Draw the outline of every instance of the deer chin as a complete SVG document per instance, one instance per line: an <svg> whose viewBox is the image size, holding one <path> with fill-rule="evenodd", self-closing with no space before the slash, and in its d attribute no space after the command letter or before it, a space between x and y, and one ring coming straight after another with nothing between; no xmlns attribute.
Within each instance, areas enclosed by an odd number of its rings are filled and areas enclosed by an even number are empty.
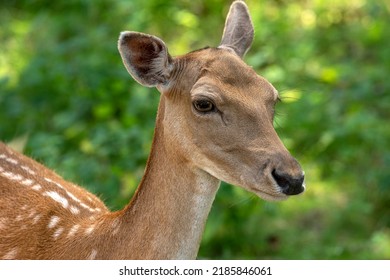
<svg viewBox="0 0 390 280"><path fill-rule="evenodd" d="M267 201L281 201L286 200L289 196L283 193L278 185L270 177L270 182L266 182L269 180L261 180L256 176L253 177L249 176L253 180L246 178L242 175L237 178L230 173L218 168L214 164L213 168L203 168L203 170L213 177L217 178L218 180L226 182L230 184L238 186L250 192Z"/></svg>
<svg viewBox="0 0 390 280"><path fill-rule="evenodd" d="M275 192L271 193L266 191L262 188L254 187L250 187L252 188L247 189L251 192L255 194L259 197L267 201L280 201L287 200L289 196L286 195L280 192L281 193L277 193Z"/></svg>
<svg viewBox="0 0 390 280"><path fill-rule="evenodd" d="M279 186L274 182L268 180L264 180L264 178L255 180L250 180L246 182L245 181L241 176L241 183L236 184L234 185L240 186L244 189L256 195L262 199L268 201L282 201L288 199L289 196L283 193Z"/></svg>

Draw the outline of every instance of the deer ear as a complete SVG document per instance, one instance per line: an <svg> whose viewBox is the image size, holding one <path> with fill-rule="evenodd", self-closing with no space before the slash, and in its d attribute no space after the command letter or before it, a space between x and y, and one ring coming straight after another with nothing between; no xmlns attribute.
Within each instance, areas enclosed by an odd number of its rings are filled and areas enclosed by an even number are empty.
<svg viewBox="0 0 390 280"><path fill-rule="evenodd" d="M118 48L124 64L129 73L136 81L145 86L152 87L164 84L168 82L172 68L173 68L172 59L168 52L166 45L162 40L154 36L136 32L127 32L129 31L121 33L118 43Z"/></svg>
<svg viewBox="0 0 390 280"><path fill-rule="evenodd" d="M254 30L252 22L250 16L249 11L244 1L235 1L231 6L227 17L220 47L232 49L234 52L242 58L249 49L252 43L254 35Z"/></svg>

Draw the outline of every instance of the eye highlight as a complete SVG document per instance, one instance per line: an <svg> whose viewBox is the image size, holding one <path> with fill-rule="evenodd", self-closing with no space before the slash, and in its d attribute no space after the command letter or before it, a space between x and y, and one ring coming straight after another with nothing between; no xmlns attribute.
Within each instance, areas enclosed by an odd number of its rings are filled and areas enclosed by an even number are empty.
<svg viewBox="0 0 390 280"><path fill-rule="evenodd" d="M215 106L210 100L204 99L201 99L193 101L193 106L195 109L197 111L201 113L206 113L211 112L215 110Z"/></svg>

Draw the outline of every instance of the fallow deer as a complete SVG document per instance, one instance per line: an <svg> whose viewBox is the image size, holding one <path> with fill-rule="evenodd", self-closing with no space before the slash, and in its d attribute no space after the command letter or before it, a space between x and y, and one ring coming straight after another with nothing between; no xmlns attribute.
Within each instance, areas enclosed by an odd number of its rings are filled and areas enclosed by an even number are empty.
<svg viewBox="0 0 390 280"><path fill-rule="evenodd" d="M266 200L281 200L304 191L304 175L300 166L283 145L273 127L274 107L278 99L278 92L266 79L260 76L242 60L253 40L253 27L247 6L243 1L235 1L231 6L226 21L221 43L218 48L206 48L176 57L171 57L164 42L157 37L137 32L122 32L119 39L118 48L124 64L131 76L142 85L157 88L161 94L156 121L154 139L144 175L136 192L127 206L122 211L110 212L99 199L82 188L65 180L44 166L0 143L0 258L5 259L191 259L196 258L207 217L221 181L240 186Z"/></svg>

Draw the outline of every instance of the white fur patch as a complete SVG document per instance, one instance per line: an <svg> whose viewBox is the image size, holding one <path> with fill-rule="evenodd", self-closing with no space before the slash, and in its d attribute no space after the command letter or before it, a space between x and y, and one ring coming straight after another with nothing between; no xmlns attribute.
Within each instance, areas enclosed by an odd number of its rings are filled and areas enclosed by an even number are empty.
<svg viewBox="0 0 390 280"><path fill-rule="evenodd" d="M94 231L95 227L95 225L92 225L86 229L85 234L89 235L90 234Z"/></svg>
<svg viewBox="0 0 390 280"><path fill-rule="evenodd" d="M120 227L119 219L115 219L115 221L114 219L111 225L112 230L113 228L112 235L116 235L119 231Z"/></svg>
<svg viewBox="0 0 390 280"><path fill-rule="evenodd" d="M65 209L67 208L69 204L68 200L64 197L62 196L58 193L54 191L46 191L43 195L51 198L62 205Z"/></svg>
<svg viewBox="0 0 390 280"><path fill-rule="evenodd" d="M63 233L64 229L64 228L61 227L59 228L53 233L53 237L55 240L58 239L59 236Z"/></svg>
<svg viewBox="0 0 390 280"><path fill-rule="evenodd" d="M70 209L71 213L76 215L80 213L80 209L72 205L71 207L70 205Z"/></svg>
<svg viewBox="0 0 390 280"><path fill-rule="evenodd" d="M14 159L10 158L5 158L6 161L14 165L18 165L18 161Z"/></svg>
<svg viewBox="0 0 390 280"><path fill-rule="evenodd" d="M23 179L24 179L24 177L18 174L14 174L14 173L7 171L5 171L1 173L3 176L11 180L15 181L19 181Z"/></svg>
<svg viewBox="0 0 390 280"><path fill-rule="evenodd" d="M23 179L25 180L21 181L21 185L22 184L26 186L30 186L35 182L33 180L29 179Z"/></svg>
<svg viewBox="0 0 390 280"><path fill-rule="evenodd" d="M30 211L30 215L29 213L28 218L32 218L34 215L35 217L36 211L37 210L33 209Z"/></svg>
<svg viewBox="0 0 390 280"><path fill-rule="evenodd" d="M90 260L94 260L96 258L97 254L98 253L96 249L93 249L90 254L88 258Z"/></svg>
<svg viewBox="0 0 390 280"><path fill-rule="evenodd" d="M32 186L32 189L36 191L40 191L42 188L42 186L38 184L34 184L36 185Z"/></svg>
<svg viewBox="0 0 390 280"><path fill-rule="evenodd" d="M69 232L67 236L69 237L73 236L79 229L80 227L81 226L77 224L73 226L72 227Z"/></svg>
<svg viewBox="0 0 390 280"><path fill-rule="evenodd" d="M84 203L78 198L70 192L64 187L59 183L52 180L48 178L44 178L44 180L53 184L59 188L63 190L64 190L67 195L68 196L74 201L78 203L81 207L86 209L90 211L90 212L94 212L96 211L100 212L101 210L97 208L96 209L92 208Z"/></svg>
<svg viewBox="0 0 390 280"><path fill-rule="evenodd" d="M48 227L49 228L53 228L57 225L60 220L61 219L57 216L52 216L49 222Z"/></svg>
<svg viewBox="0 0 390 280"><path fill-rule="evenodd" d="M39 214L35 216L34 217L32 220L32 224L36 224L40 219L42 216L43 215Z"/></svg>
<svg viewBox="0 0 390 280"><path fill-rule="evenodd" d="M31 175L35 175L36 174L33 170L26 166L23 165L19 167L21 167L21 168Z"/></svg>
<svg viewBox="0 0 390 280"><path fill-rule="evenodd" d="M0 154L0 159L3 159L8 162L14 165L17 165L18 163L18 161L12 158L11 158L4 154Z"/></svg>
<svg viewBox="0 0 390 280"><path fill-rule="evenodd" d="M17 254L18 250L19 249L16 248L12 249L5 254L2 258L4 260L10 260L15 259Z"/></svg>

